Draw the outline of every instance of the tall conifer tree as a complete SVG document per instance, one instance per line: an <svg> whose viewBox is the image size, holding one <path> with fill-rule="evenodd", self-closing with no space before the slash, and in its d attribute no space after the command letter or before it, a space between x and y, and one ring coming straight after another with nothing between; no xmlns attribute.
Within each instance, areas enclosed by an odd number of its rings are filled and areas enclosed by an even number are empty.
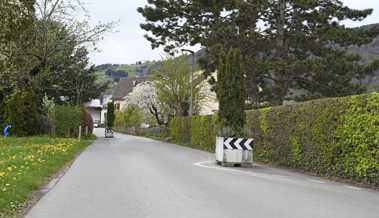
<svg viewBox="0 0 379 218"><path fill-rule="evenodd" d="M244 78L241 72L241 60L240 53L239 49L231 49L221 58L218 70L217 97L219 101L219 116L223 129L222 134L225 136L229 136L240 133L245 123L246 118L245 113L245 107L246 95L244 83Z"/></svg>

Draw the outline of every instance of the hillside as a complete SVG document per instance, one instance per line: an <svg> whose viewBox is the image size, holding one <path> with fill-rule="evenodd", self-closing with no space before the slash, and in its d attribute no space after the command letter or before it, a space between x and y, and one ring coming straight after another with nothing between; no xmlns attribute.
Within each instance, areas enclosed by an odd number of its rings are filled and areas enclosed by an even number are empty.
<svg viewBox="0 0 379 218"><path fill-rule="evenodd" d="M154 66L158 62L152 61L148 61L146 62L139 62L135 64L105 64L96 66L97 74L99 82L100 81L112 81L116 82L124 78L140 76L145 76L149 74L150 70L150 68Z"/></svg>
<svg viewBox="0 0 379 218"><path fill-rule="evenodd" d="M135 64L108 64L100 65L96 67L99 81L112 81L116 82L122 78L125 78L139 76L145 76L151 74L154 70L158 69L162 65L162 61L149 61L145 62L139 62ZM379 60L379 36L370 43L366 45L358 46L352 46L347 49L351 52L359 54L365 62L370 62L375 60ZM369 91L379 91L379 70L360 82L365 85ZM196 53L196 62L205 55L205 50L203 49ZM379 23L360 27L361 28L379 28ZM190 55L187 60L191 63L192 59Z"/></svg>
<svg viewBox="0 0 379 218"><path fill-rule="evenodd" d="M352 52L360 55L363 59L363 61L367 62L367 63L371 62L375 60L379 60L379 36L378 36L370 43L366 45L358 46L352 46L348 49ZM379 91L379 71L376 71L375 73L369 76L361 82L367 87L368 91ZM370 24L372 25L363 26L360 28L379 28L379 24Z"/></svg>

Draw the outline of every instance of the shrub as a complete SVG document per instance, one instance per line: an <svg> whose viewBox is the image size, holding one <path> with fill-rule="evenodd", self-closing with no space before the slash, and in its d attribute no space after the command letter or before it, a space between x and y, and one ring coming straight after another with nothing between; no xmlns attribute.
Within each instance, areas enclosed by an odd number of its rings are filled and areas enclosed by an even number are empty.
<svg viewBox="0 0 379 218"><path fill-rule="evenodd" d="M115 120L114 124L115 122L114 126L117 128L124 128L126 127L125 118L125 113L123 112L116 112L115 116Z"/></svg>
<svg viewBox="0 0 379 218"><path fill-rule="evenodd" d="M83 112L81 108L77 106L56 106L55 111L55 123L56 135L60 137L76 137L78 134L78 129L79 127L82 123Z"/></svg>
<svg viewBox="0 0 379 218"><path fill-rule="evenodd" d="M294 168L324 176L332 176L350 179L379 187L379 93L375 93L356 96L316 100L293 105L275 107L257 110L248 111L246 115L247 123L244 136L254 138L256 143L254 152L255 160L263 162ZM192 137L193 146L203 150L214 151L214 141L218 126L215 117L194 117L192 121L192 133L190 129L191 124L189 118L183 117L173 119L169 126L169 133L174 142L184 144L188 143Z"/></svg>
<svg viewBox="0 0 379 218"><path fill-rule="evenodd" d="M93 119L91 115L84 106L83 108L82 106L82 124L81 124L83 128L82 129L83 136L85 133L85 128L88 127L88 133L89 135L93 133L94 125Z"/></svg>
<svg viewBox="0 0 379 218"><path fill-rule="evenodd" d="M135 127L139 127L143 122L144 117L143 116L141 109L134 105L130 105L126 108L125 113L125 126L126 128Z"/></svg>
<svg viewBox="0 0 379 218"><path fill-rule="evenodd" d="M216 118L215 116L196 116L192 118L192 144L193 146L202 150L210 151L214 151L215 149L216 130L216 126L215 122Z"/></svg>
<svg viewBox="0 0 379 218"><path fill-rule="evenodd" d="M11 132L18 136L27 136L32 135L39 134L41 130L42 121L42 117L37 104L38 100L35 94L31 89L16 91L7 99L4 112L5 119L6 123L12 125Z"/></svg>
<svg viewBox="0 0 379 218"><path fill-rule="evenodd" d="M188 117L174 117L170 122L169 126L170 126L169 130L169 134L172 141L176 143L186 144L190 144L191 136L191 125L190 118Z"/></svg>
<svg viewBox="0 0 379 218"><path fill-rule="evenodd" d="M379 185L379 93L339 98L317 100L291 106L284 106L249 112L249 121L248 125L250 136L256 138L256 156L258 160L300 169L320 175L337 176L363 182Z"/></svg>

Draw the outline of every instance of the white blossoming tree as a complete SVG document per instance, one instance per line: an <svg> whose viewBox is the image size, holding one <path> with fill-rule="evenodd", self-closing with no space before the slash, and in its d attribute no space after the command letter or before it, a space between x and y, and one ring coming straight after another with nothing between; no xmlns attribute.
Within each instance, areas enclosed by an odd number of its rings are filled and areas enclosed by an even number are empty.
<svg viewBox="0 0 379 218"><path fill-rule="evenodd" d="M149 114L153 116L156 121L158 125L166 125L167 123L167 117L164 108L158 99L156 89L153 82L149 81L138 84L128 96L127 96L125 100L126 102L126 106L133 105L134 105L142 109L145 114Z"/></svg>

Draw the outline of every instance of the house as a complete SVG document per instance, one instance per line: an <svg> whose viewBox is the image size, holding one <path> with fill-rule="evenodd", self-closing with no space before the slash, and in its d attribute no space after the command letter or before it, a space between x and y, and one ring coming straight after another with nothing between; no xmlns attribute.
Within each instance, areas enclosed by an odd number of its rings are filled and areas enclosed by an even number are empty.
<svg viewBox="0 0 379 218"><path fill-rule="evenodd" d="M204 80L203 82L201 91L205 97L200 103L200 108L199 115L203 116L206 115L212 115L217 112L219 108L219 104L216 93L212 90L212 86L209 84L207 80Z"/></svg>
<svg viewBox="0 0 379 218"><path fill-rule="evenodd" d="M98 99L94 99L87 103L85 103L85 106L87 110L90 114L93 120L95 128L96 127L102 125L104 125L106 121L107 109L107 104L112 101L112 91L109 91L105 93Z"/></svg>
<svg viewBox="0 0 379 218"><path fill-rule="evenodd" d="M134 78L121 79L115 88L112 99L114 102L116 111L123 111L125 108L125 99L133 90L137 85L144 82L148 80L148 77L132 77Z"/></svg>
<svg viewBox="0 0 379 218"><path fill-rule="evenodd" d="M110 102L112 102L113 92L114 91L109 91L105 93L104 93L101 98L102 111L101 112L101 125L105 125L107 116L108 104Z"/></svg>
<svg viewBox="0 0 379 218"><path fill-rule="evenodd" d="M85 106L87 110L90 114L93 120L94 126L96 127L100 125L102 120L101 121L101 116L103 107L101 104L101 103L100 99L93 99L95 100L91 100L91 102L86 103Z"/></svg>

